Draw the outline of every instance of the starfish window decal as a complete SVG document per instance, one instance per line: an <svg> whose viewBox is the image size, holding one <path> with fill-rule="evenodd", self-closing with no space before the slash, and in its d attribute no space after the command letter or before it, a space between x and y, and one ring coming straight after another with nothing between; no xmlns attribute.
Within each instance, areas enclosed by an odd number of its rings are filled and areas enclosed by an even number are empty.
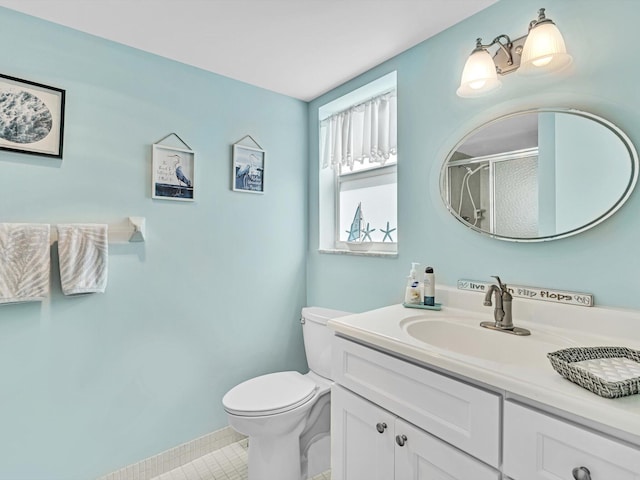
<svg viewBox="0 0 640 480"><path fill-rule="evenodd" d="M392 239L391 233L395 231L398 228L390 228L390 225L388 220L386 224L386 229L380 229L381 232L384 233L383 242L386 241L387 237L388 237L390 242L393 242L393 237Z"/></svg>
<svg viewBox="0 0 640 480"><path fill-rule="evenodd" d="M363 236L363 241L366 241L367 239L370 241L372 241L372 239L370 235L373 232L377 230L375 228L371 230L369 222L367 222L366 228L362 230Z"/></svg>

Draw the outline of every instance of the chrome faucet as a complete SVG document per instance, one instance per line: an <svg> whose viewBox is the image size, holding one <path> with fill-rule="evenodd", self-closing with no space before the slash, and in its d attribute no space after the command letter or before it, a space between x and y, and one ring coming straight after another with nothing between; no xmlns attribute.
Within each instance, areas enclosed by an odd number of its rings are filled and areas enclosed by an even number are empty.
<svg viewBox="0 0 640 480"><path fill-rule="evenodd" d="M498 276L493 276L497 281L498 285L492 284L487 291L484 301L484 306L492 306L492 298L495 294L494 322L481 322L481 326L487 328L517 335L530 335L530 331L526 329L513 326L512 311L512 302L513 298L508 289L507 284L503 284Z"/></svg>
<svg viewBox="0 0 640 480"><path fill-rule="evenodd" d="M484 302L484 306L492 306L492 297L495 292L496 302L494 312L495 326L504 329L513 329L512 314L512 296L509 292L506 284L503 284L498 276L492 276L497 279L498 285L492 284L489 288L485 296Z"/></svg>

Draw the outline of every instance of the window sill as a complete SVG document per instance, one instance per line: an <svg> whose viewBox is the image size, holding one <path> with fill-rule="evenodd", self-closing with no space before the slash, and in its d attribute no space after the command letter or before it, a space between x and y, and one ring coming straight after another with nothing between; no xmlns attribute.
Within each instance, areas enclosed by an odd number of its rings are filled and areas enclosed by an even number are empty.
<svg viewBox="0 0 640 480"><path fill-rule="evenodd" d="M354 251L346 249L322 249L322 248L317 251L322 254L327 254L350 255L356 256L379 257L397 257L399 253L388 251L384 252L372 250L366 251Z"/></svg>

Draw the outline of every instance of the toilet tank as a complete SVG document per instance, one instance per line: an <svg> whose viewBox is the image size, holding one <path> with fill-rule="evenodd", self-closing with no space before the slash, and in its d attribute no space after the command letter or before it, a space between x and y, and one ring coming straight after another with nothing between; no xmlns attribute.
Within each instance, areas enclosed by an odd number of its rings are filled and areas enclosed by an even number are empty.
<svg viewBox="0 0 640 480"><path fill-rule="evenodd" d="M327 325L328 320L352 314L351 313L342 311L334 310L318 307L306 307L302 309L302 321L304 343L307 361L311 371L327 379L332 379L331 370L331 340L333 336L333 331Z"/></svg>

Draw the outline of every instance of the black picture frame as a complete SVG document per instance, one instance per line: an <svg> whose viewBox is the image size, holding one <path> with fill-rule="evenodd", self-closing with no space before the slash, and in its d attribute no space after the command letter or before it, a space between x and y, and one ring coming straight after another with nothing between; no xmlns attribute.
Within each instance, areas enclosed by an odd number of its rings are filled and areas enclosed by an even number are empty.
<svg viewBox="0 0 640 480"><path fill-rule="evenodd" d="M63 153L65 100L66 90L6 75L0 73L0 150L62 159Z"/></svg>

